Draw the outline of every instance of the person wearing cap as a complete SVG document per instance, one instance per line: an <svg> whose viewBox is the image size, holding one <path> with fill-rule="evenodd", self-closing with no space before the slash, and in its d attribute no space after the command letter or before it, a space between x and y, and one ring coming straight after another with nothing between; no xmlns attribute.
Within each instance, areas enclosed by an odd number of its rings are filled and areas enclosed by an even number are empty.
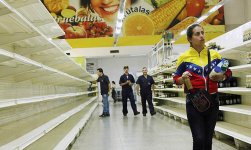
<svg viewBox="0 0 251 150"><path fill-rule="evenodd" d="M156 111L155 113L152 101L152 92L154 88L154 83L153 77L147 74L147 68L145 67L144 66L142 70L143 74L144 75L139 76L136 83L137 84L136 88L137 90L137 94L140 95L141 95L142 109L143 116L146 116L147 111L146 104L146 100L148 103L149 109L152 116L156 114ZM139 90L140 88L140 92Z"/></svg>
<svg viewBox="0 0 251 150"><path fill-rule="evenodd" d="M127 99L129 98L133 112L134 112L134 115L137 115L141 113L137 111L137 107L135 103L135 99L133 94L133 90L132 87L135 82L134 77L130 74L129 74L128 70L129 72L129 68L128 66L124 66L124 73L125 74L121 75L119 83L122 88L122 97L123 109L122 111L124 116L127 116L128 111L127 108Z"/></svg>
<svg viewBox="0 0 251 150"><path fill-rule="evenodd" d="M99 76L97 80L97 82L100 82L101 93L102 97L103 107L103 113L99 116L102 117L108 117L110 116L109 109L108 92L109 94L110 89L111 85L110 87L110 82L108 76L104 75L103 70L102 68L98 68L97 71L98 76Z"/></svg>

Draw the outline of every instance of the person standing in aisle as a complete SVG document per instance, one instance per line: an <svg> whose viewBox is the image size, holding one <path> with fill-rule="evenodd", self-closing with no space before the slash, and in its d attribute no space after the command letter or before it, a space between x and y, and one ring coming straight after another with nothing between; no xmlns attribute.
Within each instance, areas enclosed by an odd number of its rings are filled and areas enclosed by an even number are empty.
<svg viewBox="0 0 251 150"><path fill-rule="evenodd" d="M152 116L156 114L156 111L155 113L152 101L152 91L154 92L154 83L153 77L147 74L147 68L145 67L144 66L142 70L143 74L144 75L139 76L139 77L136 83L137 85L136 90L137 88L137 94L140 95L141 95L142 109L143 116L146 116L147 111L146 104L146 100L148 103L149 109ZM140 91L139 93L139 89L140 87Z"/></svg>
<svg viewBox="0 0 251 150"><path fill-rule="evenodd" d="M228 69L224 74L220 74L214 75L209 78L210 70L208 66L208 58L211 59L210 66L214 67L221 62L221 57L218 52L214 50L210 50L210 54L205 44L204 30L203 27L198 24L194 24L189 26L187 30L187 39L190 43L190 48L182 54L180 56L177 61L177 69L173 78L175 83L178 85L184 84L186 80L190 79L193 89L188 91L185 85L186 101L186 108L187 116L190 127L192 133L193 141L193 150L212 150L212 139L218 115L219 108L218 95L218 88L217 83L231 76L231 71ZM190 98L194 95L197 90L203 90L201 89L207 90L211 97L211 105L209 109L203 112L201 112L197 109L193 105ZM209 89L207 89L207 84L209 85Z"/></svg>
<svg viewBox="0 0 251 150"><path fill-rule="evenodd" d="M114 101L115 104L117 100L116 93L116 89L115 91L116 86L115 81L112 81L112 86L111 84L112 92L112 97Z"/></svg>
<svg viewBox="0 0 251 150"><path fill-rule="evenodd" d="M108 96L109 96L108 94L110 90L110 82L108 76L104 75L103 70L102 68L98 68L97 71L98 77L97 82L100 82L101 93L102 97L103 107L103 113L99 116L102 117L110 116L109 109L109 105Z"/></svg>
<svg viewBox="0 0 251 150"><path fill-rule="evenodd" d="M120 81L119 82L120 86L122 86L122 97L123 109L122 111L124 116L127 116L128 111L127 108L127 99L129 98L133 112L134 112L134 115L137 115L141 113L137 111L137 107L135 103L135 99L133 94L133 90L132 87L135 82L134 77L130 74L129 74L128 70L129 72L129 68L128 66L124 66L124 74L120 77Z"/></svg>

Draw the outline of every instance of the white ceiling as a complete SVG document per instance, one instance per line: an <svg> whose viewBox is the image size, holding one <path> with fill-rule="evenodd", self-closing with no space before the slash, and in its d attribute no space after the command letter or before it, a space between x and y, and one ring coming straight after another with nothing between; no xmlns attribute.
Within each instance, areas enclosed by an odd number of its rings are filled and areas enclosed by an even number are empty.
<svg viewBox="0 0 251 150"><path fill-rule="evenodd" d="M147 58L147 54L151 51L152 51L153 46L149 45L145 46L132 46L114 47L110 47L92 48L80 48L72 49L71 51L67 51L65 52L70 53L70 56L73 57L79 57L83 56L86 58L94 58L113 57L126 57L146 56ZM189 45L187 44L177 44L173 46L173 54L176 55L180 53L189 48ZM110 50L119 50L119 53L117 54L112 54L111 55Z"/></svg>
<svg viewBox="0 0 251 150"><path fill-rule="evenodd" d="M140 56L145 55L151 51L153 46L149 45L145 45L147 46L131 46L113 47L106 47L88 48L80 48L72 49L70 52L70 56L72 57L76 57L83 56L87 58L92 58L109 57L117 57L134 56ZM119 50L119 53L113 54L110 53L110 50Z"/></svg>

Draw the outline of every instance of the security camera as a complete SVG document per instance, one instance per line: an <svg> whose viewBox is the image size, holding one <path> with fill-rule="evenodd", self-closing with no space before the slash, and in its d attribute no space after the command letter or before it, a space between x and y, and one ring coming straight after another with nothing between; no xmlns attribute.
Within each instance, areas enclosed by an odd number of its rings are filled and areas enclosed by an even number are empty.
<svg viewBox="0 0 251 150"><path fill-rule="evenodd" d="M172 49L173 47L172 48L172 43L170 42L168 42L165 44L167 49Z"/></svg>

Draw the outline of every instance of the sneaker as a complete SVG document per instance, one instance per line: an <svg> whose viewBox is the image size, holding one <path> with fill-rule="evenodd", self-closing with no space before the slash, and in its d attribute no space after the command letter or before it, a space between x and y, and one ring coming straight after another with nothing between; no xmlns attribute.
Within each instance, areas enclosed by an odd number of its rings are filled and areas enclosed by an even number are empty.
<svg viewBox="0 0 251 150"><path fill-rule="evenodd" d="M110 116L109 112L108 114L105 114L105 116L109 117Z"/></svg>
<svg viewBox="0 0 251 150"><path fill-rule="evenodd" d="M141 113L137 111L138 112L134 113L135 116Z"/></svg>
<svg viewBox="0 0 251 150"><path fill-rule="evenodd" d="M156 113L157 112L153 112L152 114L151 112L151 116L155 115Z"/></svg>
<svg viewBox="0 0 251 150"><path fill-rule="evenodd" d="M143 116L146 116L146 114L143 114Z"/></svg>
<svg viewBox="0 0 251 150"><path fill-rule="evenodd" d="M123 114L124 117L128 116L126 115L128 114Z"/></svg>
<svg viewBox="0 0 251 150"><path fill-rule="evenodd" d="M105 114L102 114L98 117L105 117L106 115Z"/></svg>

